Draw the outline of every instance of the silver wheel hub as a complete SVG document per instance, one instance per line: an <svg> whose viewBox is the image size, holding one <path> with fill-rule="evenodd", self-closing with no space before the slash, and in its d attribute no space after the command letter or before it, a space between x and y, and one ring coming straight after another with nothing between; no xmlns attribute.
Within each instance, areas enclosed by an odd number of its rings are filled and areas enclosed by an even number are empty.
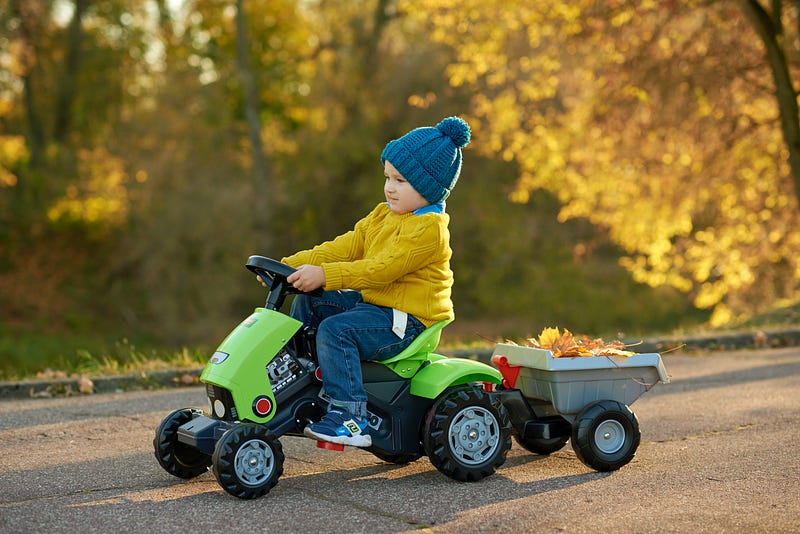
<svg viewBox="0 0 800 534"><path fill-rule="evenodd" d="M612 454L618 452L624 445L626 434L624 427L619 421L611 419L602 422L598 425L594 433L594 442L599 451L605 454Z"/></svg>
<svg viewBox="0 0 800 534"><path fill-rule="evenodd" d="M462 463L472 465L480 464L495 453L500 443L500 429L498 421L490 411L484 408L475 406L462 409L453 419L448 430L448 440L452 451Z"/></svg>
<svg viewBox="0 0 800 534"><path fill-rule="evenodd" d="M244 485L253 486L259 486L269 479L275 467L275 458L271 448L266 442L258 439L253 439L244 443L236 453L234 460L234 469L237 477Z"/></svg>

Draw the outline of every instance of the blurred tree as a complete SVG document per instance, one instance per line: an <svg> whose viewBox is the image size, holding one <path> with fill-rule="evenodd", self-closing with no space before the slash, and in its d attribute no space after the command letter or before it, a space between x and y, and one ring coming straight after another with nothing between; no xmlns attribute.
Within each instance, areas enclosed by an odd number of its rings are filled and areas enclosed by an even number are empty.
<svg viewBox="0 0 800 534"><path fill-rule="evenodd" d="M64 56L63 71L57 93L57 102L55 108L55 113L53 137L56 142L63 143L70 130L73 105L77 88L82 52L83 32L83 18L89 0L75 0L72 18L68 26L66 48Z"/></svg>
<svg viewBox="0 0 800 534"><path fill-rule="evenodd" d="M160 46L150 48L151 60L156 66L149 77L137 78L139 85L131 88L138 95L113 138L114 147L124 148L136 178L129 224L110 266L106 282L116 310L133 329L151 331L160 340L174 344L216 339L231 326L223 320L244 288L237 275L246 256L269 236L255 227L258 214L270 216L268 190L272 177L267 175L266 164L254 164L262 148L261 139L252 137L252 116L259 122L263 106L275 105L277 98L248 103L240 80L251 73L246 56L270 37L256 31L246 50L237 49L237 4L232 1L212 3L184 3L179 10L171 10L166 2L159 3L158 30L149 37ZM251 20L264 20L273 15L267 7ZM256 282L246 277L252 287Z"/></svg>
<svg viewBox="0 0 800 534"><path fill-rule="evenodd" d="M132 47L140 34L115 32L119 27L118 2L75 3L62 0L13 1L0 4L0 146L4 168L0 199L0 303L2 336L7 336L6 328L17 327L34 331L41 337L63 327L81 330L102 314L93 311L102 278L97 268L120 229L124 228L128 207L126 163L102 143L111 127L107 118L119 109L119 88L127 72L120 44L128 38Z"/></svg>
<svg viewBox="0 0 800 534"><path fill-rule="evenodd" d="M46 19L43 15L44 6L41 1L22 2L22 0L12 0L8 6L7 11L3 12L6 27L16 28L8 42L8 47L5 63L9 65L9 74L21 82L25 114L27 121L27 142L31 155L33 165L39 165L43 159L43 153L45 141L43 131L35 101L36 90L35 85L34 68L37 62L37 55L35 35L44 33L41 23ZM6 85L12 83L12 79L6 78L4 81Z"/></svg>
<svg viewBox="0 0 800 534"><path fill-rule="evenodd" d="M254 199L258 199L254 206L255 231L260 237L260 246L269 249L271 242L268 233L270 216L274 208L270 204L269 190L266 186L272 179L268 168L261 137L260 102L255 84L255 78L248 48L250 41L248 37L244 0L236 0L236 64L243 95L244 114L246 119L251 148L252 157L251 170L254 182Z"/></svg>
<svg viewBox="0 0 800 534"><path fill-rule="evenodd" d="M800 5L795 0L794 5L780 0L771 0L769 10L756 0L740 0L741 7L764 46L766 61L772 73L775 94L779 112L781 129L788 154L788 159L794 182L795 195L800 199L800 115L797 102L798 92L794 86L789 65L789 58L793 58L796 63L800 56L800 13ZM796 31L795 35L787 35L784 30L783 16L794 18Z"/></svg>
<svg viewBox="0 0 800 534"><path fill-rule="evenodd" d="M611 239L625 249L622 262L637 280L655 286L670 285L689 293L699 308L714 308L713 322L724 323L768 305L777 298L796 298L800 281L798 198L792 188L790 156L777 124L778 106L768 89L769 69L753 31L735 5L722 2L540 2L533 4L515 0L500 7L490 0L474 0L463 6L443 0L420 5L406 1L404 9L429 24L431 38L453 46L459 57L445 71L453 85L474 91L472 106L478 151L517 163L520 175L511 199L527 203L533 189L543 188L555 193L562 204L559 220L583 218L608 229ZM798 36L779 33L775 17L797 20L797 4L773 2L772 34L782 42L788 58L798 56ZM797 61L787 61L791 71L797 77Z"/></svg>
<svg viewBox="0 0 800 534"><path fill-rule="evenodd" d="M0 11L0 24L4 29L3 61L10 68L0 79L0 91L4 102L11 105L3 126L10 131L24 133L31 164L20 172L14 190L17 214L32 218L45 217L51 205L73 185L83 179L92 180L91 176L80 177L80 162L76 155L79 148L93 149L107 139L111 122L121 112L124 85L140 67L131 61L128 52L143 46L144 30L125 23L126 5L137 4L135 0L96 2L81 0L75 2L36 0L25 2L13 0L6 10ZM117 157L106 151L110 158Z"/></svg>

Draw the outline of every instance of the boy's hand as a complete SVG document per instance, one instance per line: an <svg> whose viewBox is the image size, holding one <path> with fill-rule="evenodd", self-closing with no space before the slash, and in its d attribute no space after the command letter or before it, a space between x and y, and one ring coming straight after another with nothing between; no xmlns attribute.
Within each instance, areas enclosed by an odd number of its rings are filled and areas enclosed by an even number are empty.
<svg viewBox="0 0 800 534"><path fill-rule="evenodd" d="M297 289L304 292L310 292L325 285L326 281L323 267L305 264L301 266L287 278L287 281L293 285Z"/></svg>

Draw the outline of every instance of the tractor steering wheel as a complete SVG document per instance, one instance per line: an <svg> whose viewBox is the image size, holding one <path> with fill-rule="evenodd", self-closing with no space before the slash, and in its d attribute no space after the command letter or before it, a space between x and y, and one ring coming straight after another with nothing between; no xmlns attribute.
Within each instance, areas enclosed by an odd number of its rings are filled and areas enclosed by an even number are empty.
<svg viewBox="0 0 800 534"><path fill-rule="evenodd" d="M263 280L271 292L280 286L283 292L291 294L297 294L304 293L313 296L320 296L323 292L321 287L309 292L301 291L297 289L286 280L296 269L286 264L263 256L254 255L249 257L245 266L251 271Z"/></svg>

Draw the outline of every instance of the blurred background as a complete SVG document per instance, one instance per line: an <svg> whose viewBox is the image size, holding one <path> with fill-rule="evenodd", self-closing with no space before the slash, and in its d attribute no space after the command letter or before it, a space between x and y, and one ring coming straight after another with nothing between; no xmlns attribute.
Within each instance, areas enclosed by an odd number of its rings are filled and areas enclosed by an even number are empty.
<svg viewBox="0 0 800 534"><path fill-rule="evenodd" d="M560 326L578 334L630 338L693 328L736 328L754 315L796 305L800 294L800 131L797 96L800 80L799 1L459 0L8 0L0 10L0 378L23 376L50 366L73 368L83 360L113 359L159 351L207 351L264 299L263 290L242 266L251 253L278 258L345 232L384 197L379 155L386 142L417 126L432 126L448 114L469 120L473 131L459 182L449 200L457 320L446 330L445 341L467 343L535 335L547 326Z"/></svg>

